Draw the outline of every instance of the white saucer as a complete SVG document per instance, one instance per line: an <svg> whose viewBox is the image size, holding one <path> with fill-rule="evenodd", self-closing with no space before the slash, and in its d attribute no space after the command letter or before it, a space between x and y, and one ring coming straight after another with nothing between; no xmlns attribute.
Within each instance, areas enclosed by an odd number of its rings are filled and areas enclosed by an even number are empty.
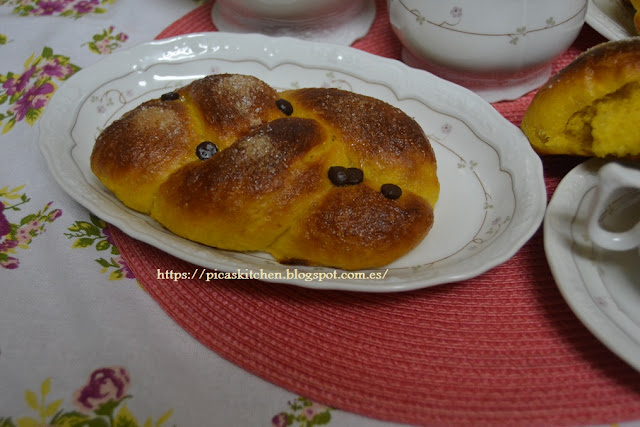
<svg viewBox="0 0 640 427"><path fill-rule="evenodd" d="M570 307L592 333L611 350L640 372L640 255L637 250L622 252L611 252L594 247L588 237L586 230L587 219L591 211L596 187L598 170L607 162L599 159L592 159L574 168L559 184L549 204L544 223L544 244L547 258L557 285ZM602 221L619 223L628 222L632 216L637 216L640 205L640 190L626 190L608 205Z"/></svg>
<svg viewBox="0 0 640 427"><path fill-rule="evenodd" d="M348 46L364 36L368 33L375 18L376 12L375 0L368 0L363 3L363 8L340 16L333 16L307 22L292 23L283 21L275 21L263 20L256 17L236 16L230 11L222 10L218 2L213 5L211 15L212 20L217 29L222 32L239 33L258 33L270 36L281 37L292 37L309 41L329 43Z"/></svg>

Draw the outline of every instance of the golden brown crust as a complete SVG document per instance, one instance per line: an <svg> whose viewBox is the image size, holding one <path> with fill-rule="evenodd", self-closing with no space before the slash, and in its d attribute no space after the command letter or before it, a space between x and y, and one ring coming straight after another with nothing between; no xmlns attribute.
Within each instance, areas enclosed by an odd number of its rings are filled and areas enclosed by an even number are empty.
<svg viewBox="0 0 640 427"><path fill-rule="evenodd" d="M554 76L539 90L524 115L521 127L536 151L541 154L563 154L583 156L634 158L640 158L640 37L617 41L607 42L591 48Z"/></svg>
<svg viewBox="0 0 640 427"><path fill-rule="evenodd" d="M91 166L97 177L121 200L128 206L145 213L149 213L154 198L160 184L172 173L188 163L198 160L194 150L202 141L211 140L223 149L258 126L282 115L275 105L277 93L262 81L251 76L222 74L203 78L177 90L180 98L176 100L164 101L157 99L146 102L105 129L98 137L91 158Z"/></svg>
<svg viewBox="0 0 640 427"><path fill-rule="evenodd" d="M311 116L335 130L338 139L342 140L348 157L354 165L365 169L382 181L391 182L417 193L426 198L431 204L435 204L440 189L422 185L423 182L433 182L436 174L435 157L429 141L417 122L398 109L377 99L333 88L306 88L297 90L284 92L280 95L294 105L294 115ZM366 117L368 120L359 120L358 117Z"/></svg>
<svg viewBox="0 0 640 427"><path fill-rule="evenodd" d="M417 123L401 111L379 100L335 89L303 89L278 93L259 80L247 76L219 75L205 78L177 90L180 99L172 101L154 100L138 108L110 126L99 138L92 156L92 168L101 181L127 205L147 213L176 234L207 245L229 250L270 252L278 261L352 269L386 265L409 251L421 241L433 225L433 209L439 193L435 157L430 143ZM352 185L335 185L328 176L331 166L354 167L364 171L364 182ZM199 160L194 149L203 140L215 142L220 151L209 159ZM380 194L380 186L386 182L402 187L402 196L394 201ZM275 105L277 99L286 99L294 108L289 117ZM130 185L131 179L149 181L149 185L136 188ZM137 121L143 121L147 131L131 132ZM149 110L160 117L155 122L146 118ZM164 127L157 125L166 111Z"/></svg>
<svg viewBox="0 0 640 427"><path fill-rule="evenodd" d="M206 128L207 133L216 136L216 143L223 149L230 145L238 139L246 135L253 129L282 115L276 106L277 92L265 83L255 77L235 74L219 74L209 76L196 80L179 91L186 98L186 102L191 104L193 114L198 116Z"/></svg>
<svg viewBox="0 0 640 427"><path fill-rule="evenodd" d="M126 114L102 132L96 141L91 158L91 167L100 180L123 202L134 209L148 213L159 185L173 172L193 160L192 154L203 137L202 132L197 122L193 121L187 107L182 103L169 103L153 100L143 104L135 110Z"/></svg>
<svg viewBox="0 0 640 427"><path fill-rule="evenodd" d="M156 219L177 234L205 244L216 242L215 246L223 249L246 250L263 249L287 228L300 209L311 200L313 194L330 186L324 179L324 167L301 164L303 158L326 140L326 132L315 121L306 119L279 119L265 125L253 134L229 147L206 161L193 163L171 175L161 187L151 214Z"/></svg>
<svg viewBox="0 0 640 427"><path fill-rule="evenodd" d="M309 215L294 225L287 234L273 244L270 250L286 263L290 258L299 263L304 260L313 260L316 264L333 265L336 259L342 260L349 269L360 269L387 264L403 255L420 243L433 225L433 210L426 200L412 194L408 194L395 201L388 199L369 185L360 185L348 187L332 187Z"/></svg>

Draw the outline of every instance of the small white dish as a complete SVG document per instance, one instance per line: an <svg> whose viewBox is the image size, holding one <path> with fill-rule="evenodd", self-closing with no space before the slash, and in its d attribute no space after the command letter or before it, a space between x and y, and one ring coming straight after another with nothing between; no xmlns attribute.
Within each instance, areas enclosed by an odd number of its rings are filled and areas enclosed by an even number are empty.
<svg viewBox="0 0 640 427"><path fill-rule="evenodd" d="M311 41L350 45L368 33L375 18L376 12L375 0L357 0L353 1L331 0L280 0L276 1L252 0L218 0L212 7L211 18L217 29L222 32L245 33L259 33L264 35L293 37Z"/></svg>
<svg viewBox="0 0 640 427"><path fill-rule="evenodd" d="M378 292L411 290L474 277L507 260L531 237L541 224L546 206L546 195L541 162L520 130L500 115L492 106L470 91L394 60L379 57L354 48L285 38L215 32L187 35L144 44L115 53L77 73L56 91L39 123L41 130L40 147L54 177L67 192L82 205L131 236L187 261L214 271L249 271L275 274L263 279L315 288ZM335 269L285 266L279 264L266 254L222 251L186 240L169 232L149 217L128 209L96 179L90 168L89 159L96 137L105 126L142 102L209 74L221 72L251 74L280 89L331 86L372 96L396 106L415 118L431 139L437 159L441 196L436 206L434 227L425 240L410 253L385 268L364 272L385 275L384 280L345 277L327 278L323 281L276 276L296 269L300 273L334 273Z"/></svg>
<svg viewBox="0 0 640 427"><path fill-rule="evenodd" d="M601 249L592 244L588 236L588 223L598 183L598 171L607 161L593 158L575 167L559 184L549 204L544 223L544 245L547 258L558 287L570 307L590 331L611 350L633 367L640 371L640 257L637 250L620 252ZM607 208L608 221L624 222L633 210L637 213L640 206L640 190L629 190L614 201Z"/></svg>
<svg viewBox="0 0 640 427"><path fill-rule="evenodd" d="M627 8L623 6L616 0L589 0L586 19L587 23L598 32L609 40L620 40L626 38L633 37L638 35L633 22L633 13Z"/></svg>

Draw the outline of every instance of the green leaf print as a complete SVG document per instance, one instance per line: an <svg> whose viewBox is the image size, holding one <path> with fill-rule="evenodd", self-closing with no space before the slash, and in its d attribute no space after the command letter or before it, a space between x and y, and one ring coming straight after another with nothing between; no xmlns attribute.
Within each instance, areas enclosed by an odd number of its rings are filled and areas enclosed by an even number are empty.
<svg viewBox="0 0 640 427"><path fill-rule="evenodd" d="M48 59L52 58L53 56L53 49L49 47L44 47L43 49L42 56L43 58Z"/></svg>
<svg viewBox="0 0 640 427"><path fill-rule="evenodd" d="M79 238L73 243L72 248L83 248L90 247L94 244L94 239L90 238Z"/></svg>
<svg viewBox="0 0 640 427"><path fill-rule="evenodd" d="M106 239L101 241L99 241L96 245L96 249L99 251L103 251L111 249L111 244Z"/></svg>
<svg viewBox="0 0 640 427"><path fill-rule="evenodd" d="M99 405L97 409L94 410L94 413L98 415L102 415L112 418L115 410L119 406L121 402L128 398L130 396L125 396L124 398L117 400L112 399L103 404Z"/></svg>
<svg viewBox="0 0 640 427"><path fill-rule="evenodd" d="M16 426L11 419L12 418L4 418L0 417L0 427L16 427Z"/></svg>
<svg viewBox="0 0 640 427"><path fill-rule="evenodd" d="M10 118L12 119L8 120L4 127L3 126L1 134L5 134L12 130L14 128L16 121L14 118Z"/></svg>
<svg viewBox="0 0 640 427"><path fill-rule="evenodd" d="M8 185L0 189L0 266L7 269L15 269L19 267L19 259L15 256L19 250L26 250L35 238L46 231L46 225L53 222L62 215L62 211L58 209L49 210L54 202L49 202L39 211L24 216L20 219L16 221L12 218L13 213L21 211L21 207L30 201L30 198L23 194L18 193L25 187L23 185L10 189Z"/></svg>
<svg viewBox="0 0 640 427"><path fill-rule="evenodd" d="M61 412L51 419L50 424L52 425L64 427L71 427L84 426L90 418L88 415L75 411L65 413Z"/></svg>
<svg viewBox="0 0 640 427"><path fill-rule="evenodd" d="M114 427L136 427L139 425L137 420L125 403L119 411L115 418L114 423Z"/></svg>
<svg viewBox="0 0 640 427"><path fill-rule="evenodd" d="M126 264L118 249L111 240L107 224L97 216L89 213L89 221L80 220L75 222L67 228L68 232L63 234L69 239L73 240L72 249L84 249L93 247L96 251L101 253L108 252L113 256L108 259L102 257L94 260L101 266L101 273L108 274L108 280L120 280L126 278L135 279L134 275Z"/></svg>
<svg viewBox="0 0 640 427"><path fill-rule="evenodd" d="M72 427L142 427L137 418L124 402L128 399L133 399L132 395L126 393L130 386L131 381L129 372L123 367L104 367L95 370L89 377L88 382L73 393L71 404L76 409L66 409L62 398L51 401L48 398L52 390L52 379L48 378L43 381L40 387L40 394L32 390L26 390L24 396L25 401L30 411L29 415L14 417L0 417L0 427L30 427L49 426ZM169 420L173 413L173 409L169 409L156 421L155 426L160 426ZM152 418L148 417L144 426L153 426ZM116 396L124 396L121 398L113 398Z"/></svg>
<svg viewBox="0 0 640 427"><path fill-rule="evenodd" d="M94 215L90 215L90 219L92 223L93 224L100 229L103 229L107 227L107 223L98 217Z"/></svg>
<svg viewBox="0 0 640 427"><path fill-rule="evenodd" d="M21 226L36 219L36 215L34 214L24 216L20 222L20 224Z"/></svg>
<svg viewBox="0 0 640 427"><path fill-rule="evenodd" d="M110 26L109 28L105 29L100 33L94 34L91 41L83 44L88 46L90 51L97 54L108 54L112 52L117 48L121 46L124 42L128 40L128 35L122 32L115 34L115 26Z"/></svg>

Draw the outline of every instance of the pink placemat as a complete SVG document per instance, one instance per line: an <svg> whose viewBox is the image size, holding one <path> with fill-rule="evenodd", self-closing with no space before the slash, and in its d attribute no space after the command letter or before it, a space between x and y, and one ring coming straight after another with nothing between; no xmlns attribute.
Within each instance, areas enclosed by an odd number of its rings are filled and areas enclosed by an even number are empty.
<svg viewBox="0 0 640 427"><path fill-rule="evenodd" d="M509 261L478 277L463 282L399 294L371 294L314 290L250 280L205 282L196 280L158 280L158 271L191 272L198 268L134 239L111 227L115 242L138 280L169 316L203 344L235 364L279 386L329 406L384 420L423 425L522 425L543 424L565 425L611 423L640 418L640 375L596 340L572 313L559 292L547 264L540 231ZM399 58L400 45L390 29L385 1L379 0L377 17L370 33L353 46L386 57ZM210 19L210 3L179 19L160 34L158 39L190 32L215 31ZM565 157L544 158L546 183L549 197L562 177L584 159ZM555 64L556 71L571 61L578 53L605 39L586 26L577 41ZM518 100L493 105L509 120L518 126L533 93Z"/></svg>

